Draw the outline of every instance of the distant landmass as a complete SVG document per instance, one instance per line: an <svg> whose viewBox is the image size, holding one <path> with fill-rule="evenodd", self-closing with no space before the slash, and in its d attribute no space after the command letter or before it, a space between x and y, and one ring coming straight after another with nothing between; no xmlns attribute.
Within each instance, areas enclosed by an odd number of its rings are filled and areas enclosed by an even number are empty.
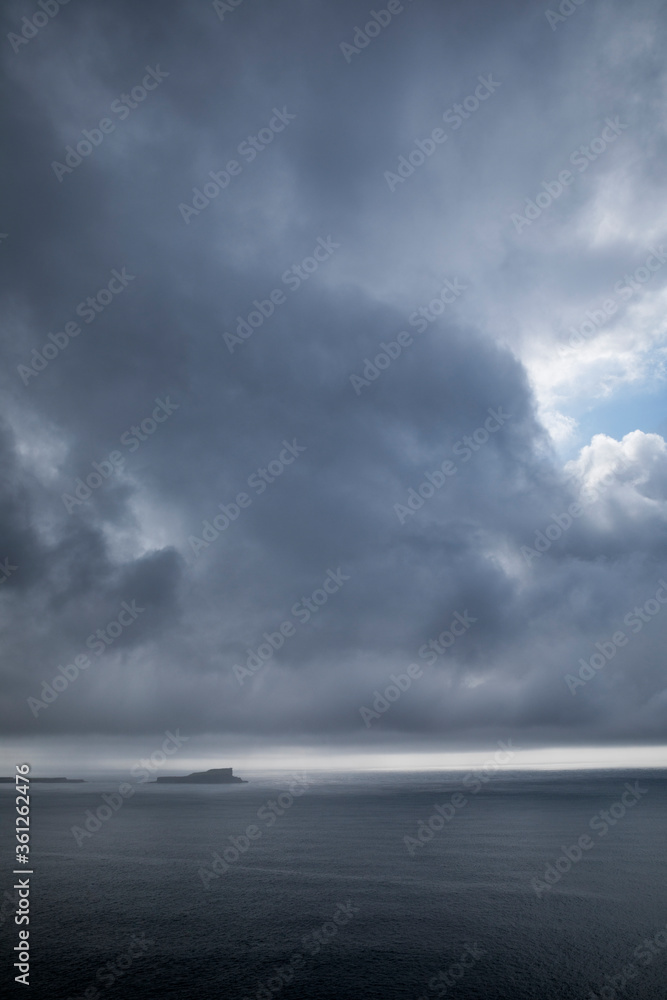
<svg viewBox="0 0 667 1000"><path fill-rule="evenodd" d="M201 784L214 784L247 783L244 779L234 776L232 768L212 768L203 772L194 772L188 775L172 776L161 776L156 778L156 783L178 783Z"/></svg>
<svg viewBox="0 0 667 1000"><path fill-rule="evenodd" d="M71 779L64 777L35 777L29 776L25 779L18 775L20 781L27 780L29 784L38 782L45 783L83 783L85 779ZM15 783L15 777L0 777L0 783Z"/></svg>

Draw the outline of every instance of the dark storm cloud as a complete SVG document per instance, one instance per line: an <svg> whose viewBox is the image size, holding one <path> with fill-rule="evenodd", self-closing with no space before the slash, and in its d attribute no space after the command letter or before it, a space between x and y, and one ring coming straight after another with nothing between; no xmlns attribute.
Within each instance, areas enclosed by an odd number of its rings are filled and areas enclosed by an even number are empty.
<svg viewBox="0 0 667 1000"><path fill-rule="evenodd" d="M663 139L644 149L651 117L639 101L657 102L663 81L651 39L657 5L585 4L553 32L542 10L528 4L410 4L347 64L340 47L370 15L361 3L244 3L220 20L211 4L69 4L16 53L6 38L33 8L19 5L5 9L6 137L3 300L5 305L2 552L18 567L1 586L5 643L5 725L18 734L153 733L177 722L189 733L235 733L240 738L346 740L364 731L359 711L393 672L419 661L425 674L380 723L387 740L460 742L515 731L536 742L651 741L664 733L665 707L659 670L665 624L658 615L604 671L573 697L563 678L657 589L667 547L663 504L667 459L660 437L593 446L578 466L564 470L540 417L521 349L545 335L532 319L562 297L579 308L591 301L642 240L641 232L596 252L576 228L607 182L634 163L623 196L642 223ZM509 218L617 114L629 127L534 227L517 234ZM84 650L88 638L133 600L146 610L45 709L32 713L25 701ZM612 473L605 495L541 554L521 554L599 473ZM241 684L232 670L288 619L296 628L266 668ZM384 174L441 125L448 140L392 192ZM477 621L431 666L417 651L466 611ZM349 380L404 329L414 341L361 389ZM106 116L115 126L70 173L52 167ZM241 168L198 215L178 210L234 158ZM426 477L449 459L457 471L420 509L397 515ZM456 129L443 125L443 113L474 93L482 77L498 85ZM293 609L322 585L329 569L349 577L306 622ZM464 290L422 332L408 319L439 296L447 281ZM222 334L233 334L277 288L284 294L268 317L230 351ZM153 68L160 81L126 116L110 109ZM221 504L238 513L217 539L193 545ZM43 365L32 354L77 321L81 331ZM63 502L96 468L112 470L81 502ZM273 139L251 159L238 146L274 121ZM284 441L299 454L259 490L257 473L286 454ZM510 416L481 443L463 445L498 408ZM331 248L313 273L297 270L319 245ZM151 417L159 399L173 412L161 423ZM100 308L86 323L88 297ZM245 491L249 505L230 508Z"/></svg>

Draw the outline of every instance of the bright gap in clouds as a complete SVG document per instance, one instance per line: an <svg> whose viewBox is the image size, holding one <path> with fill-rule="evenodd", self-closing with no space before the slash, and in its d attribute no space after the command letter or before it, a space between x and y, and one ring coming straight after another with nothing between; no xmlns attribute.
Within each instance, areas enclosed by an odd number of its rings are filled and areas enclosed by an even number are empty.
<svg viewBox="0 0 667 1000"><path fill-rule="evenodd" d="M595 409L581 414L578 418L580 437L583 442L588 443L596 433L603 433L620 441L627 434L635 430L640 430L646 433L659 433L664 437L664 420L667 409L667 386L659 391L635 393L627 391L619 394L619 398L599 402Z"/></svg>
<svg viewBox="0 0 667 1000"><path fill-rule="evenodd" d="M493 761L497 753L500 767L507 770L569 770L611 768L667 768L667 746L563 747L517 749L510 759L504 749L518 747L517 741L507 737L502 747L499 742L476 750L403 752L355 749L327 751L317 747L291 747L242 751L215 747L216 738L204 738L198 747L187 747L155 768L152 775L185 774L214 767L232 766L235 774L243 777L258 772L300 770L345 774L371 771L402 772L473 770ZM122 751L107 743L96 758L90 754L72 756L71 747L36 745L29 755L34 776L83 777L86 781L126 777L131 768L158 749L162 741L136 738L126 742ZM9 766L5 763L1 773L9 773Z"/></svg>
<svg viewBox="0 0 667 1000"><path fill-rule="evenodd" d="M376 770L410 772L428 770L469 770L481 767L499 753L499 745L475 751L404 753L335 752L327 754L313 750L285 750L269 756L239 758L235 766L238 774L243 767L250 769L296 769L350 772ZM508 770L550 770L608 768L667 767L667 746L651 747L592 747L521 749L503 766ZM500 753L501 760L507 757L507 753ZM202 767L211 765L201 761ZM511 749L512 743L508 739L507 744Z"/></svg>

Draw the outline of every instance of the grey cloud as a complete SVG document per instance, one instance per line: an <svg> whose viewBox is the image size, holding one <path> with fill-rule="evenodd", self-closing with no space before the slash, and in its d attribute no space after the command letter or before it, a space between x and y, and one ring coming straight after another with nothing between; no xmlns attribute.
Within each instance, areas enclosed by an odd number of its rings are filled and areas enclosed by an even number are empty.
<svg viewBox="0 0 667 1000"><path fill-rule="evenodd" d="M536 345L556 351L565 313L586 309L649 240L650 204L659 188L664 129L647 145L646 136L662 105L656 4L587 3L553 33L542 11L527 3L443 5L412 3L348 65L338 47L369 14L357 3L243 3L220 23L211 4L70 4L20 52L2 52L9 92L4 133L12 152L3 169L6 272L0 287L5 306L2 547L20 568L1 586L7 691L2 710L8 732L32 735L143 734L178 725L191 734L230 734L247 741L458 746L513 731L532 743L651 742L665 731L661 673L660 617L573 698L562 678L634 605L651 597L664 566L666 461L655 441L618 457L608 496L528 566L520 550L578 497L560 454L543 425L526 352ZM135 598L148 609L50 708L34 719L25 702L124 602ZM529 229L518 235L509 220L611 116L626 116L632 127ZM351 579L276 652L268 669L241 687L232 670L339 566ZM490 72L502 85L392 194L383 176ZM50 166L157 63L170 75L60 183ZM17 371L124 265L135 279L70 344L24 385ZM394 508L500 405L512 418L467 460L456 459L457 475L401 525ZM425 674L369 736L357 711L390 676L416 660ZM636 228L597 246L581 226L608 186L619 191ZM242 172L187 226L177 208L233 157ZM120 447L125 463L69 515L60 496ZM415 340L357 396L349 379L403 329ZM222 337L277 287L287 299L231 354ZM465 608L479 621L431 667L417 652ZM189 540L244 490L252 503L196 558ZM408 317L435 298L447 278L464 282L468 290L421 334ZM168 394L179 409L133 452L118 442ZM284 271L310 255L320 236L341 245L296 291L281 281ZM249 163L237 148L284 106L297 117ZM307 449L260 493L247 480L279 455L284 438ZM12 6L2 16L5 37L28 9Z"/></svg>

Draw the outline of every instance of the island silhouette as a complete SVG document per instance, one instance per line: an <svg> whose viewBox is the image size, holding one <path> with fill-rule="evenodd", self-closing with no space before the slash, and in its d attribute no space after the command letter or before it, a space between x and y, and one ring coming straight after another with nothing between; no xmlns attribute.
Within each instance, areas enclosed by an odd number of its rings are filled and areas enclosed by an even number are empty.
<svg viewBox="0 0 667 1000"><path fill-rule="evenodd" d="M233 770L230 766L229 768L212 768L203 772L194 772L188 775L166 776L160 776L155 779L155 783L178 783L201 784L215 784L248 783L245 780L233 775Z"/></svg>
<svg viewBox="0 0 667 1000"><path fill-rule="evenodd" d="M64 777L46 777L18 776L21 782L32 783L38 782L45 783L83 783L85 779L71 779ZM15 783L15 777L0 777L0 783Z"/></svg>

